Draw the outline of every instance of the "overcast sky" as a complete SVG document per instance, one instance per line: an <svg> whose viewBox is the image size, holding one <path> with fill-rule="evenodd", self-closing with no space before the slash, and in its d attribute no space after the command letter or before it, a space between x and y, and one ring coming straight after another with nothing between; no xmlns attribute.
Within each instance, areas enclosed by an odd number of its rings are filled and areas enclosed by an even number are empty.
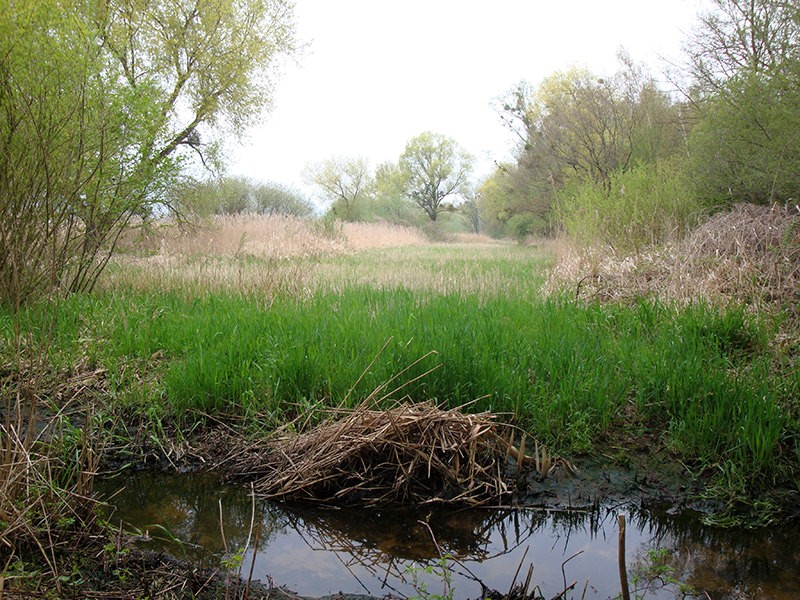
<svg viewBox="0 0 800 600"><path fill-rule="evenodd" d="M658 79L663 70L662 58L677 60L703 2L691 0L296 0L297 35L307 46L296 64L288 64L277 84L273 108L262 125L253 128L245 143L229 148L230 173L289 185L307 192L300 175L305 165L332 157L365 157L373 167L385 161L396 161L411 138L427 130L452 137L476 158L475 180L489 174L493 160L508 160L514 141L501 124L492 102L523 79L535 85L555 71L581 65L602 76L617 71L617 50L623 46L636 62L645 62Z"/></svg>

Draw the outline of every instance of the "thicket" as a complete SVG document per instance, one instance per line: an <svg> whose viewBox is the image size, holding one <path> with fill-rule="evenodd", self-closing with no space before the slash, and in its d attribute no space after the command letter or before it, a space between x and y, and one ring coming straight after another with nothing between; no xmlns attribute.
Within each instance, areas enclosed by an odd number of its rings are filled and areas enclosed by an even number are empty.
<svg viewBox="0 0 800 600"><path fill-rule="evenodd" d="M282 184L257 182L245 177L222 177L215 179L198 181L192 180L173 187L168 194L179 213L189 216L207 217L211 215L238 215L245 214L276 215L302 217L311 217L314 213L314 205L298 191Z"/></svg>
<svg viewBox="0 0 800 600"><path fill-rule="evenodd" d="M621 255L638 254L645 250L661 245L668 241L681 239L694 228L705 214L704 206L695 200L681 167L674 162L663 161L659 163L642 164L625 171L614 171L605 182L575 182L565 185L553 210L564 231L573 239L586 246L599 244Z"/></svg>
<svg viewBox="0 0 800 600"><path fill-rule="evenodd" d="M715 0L701 18L686 47L687 63L682 73L670 75L677 92L666 93L656 84L655 79L623 54L619 71L609 76L578 69L555 73L534 87L524 82L508 93L499 106L500 116L518 138L516 162L501 167L478 191L485 223L494 234L517 236L522 215L540 235L562 230L581 242L605 245L617 253L633 254L667 241L676 241L707 213L741 203L788 205L796 202L800 188L800 142L794 133L800 124L800 53L796 42L800 34L800 18L795 6L774 0Z"/></svg>
<svg viewBox="0 0 800 600"><path fill-rule="evenodd" d="M239 133L268 102L271 88L270 76L279 58L294 50L291 5L278 0L237 4L204 0L191 6L157 1L135 9L115 2L86 3L51 0L24 3L1 0L0 13L0 200L0 304L20 303L30 298L91 290L114 251L120 234L132 225L175 208L166 193L184 173L183 168L193 159L207 166L216 158L215 132Z"/></svg>

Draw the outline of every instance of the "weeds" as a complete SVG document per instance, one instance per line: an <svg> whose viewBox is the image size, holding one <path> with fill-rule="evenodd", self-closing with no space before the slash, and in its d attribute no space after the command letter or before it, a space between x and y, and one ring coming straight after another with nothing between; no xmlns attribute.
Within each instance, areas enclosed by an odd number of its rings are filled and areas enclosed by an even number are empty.
<svg viewBox="0 0 800 600"><path fill-rule="evenodd" d="M108 396L128 411L144 412L149 425L179 416L191 426L192 415L241 414L267 417L274 427L301 414L314 418L314 407L351 407L410 365L403 377L410 384L387 403L406 395L454 408L475 400L474 410L510 414L540 440L562 454L594 451L599 440L639 438L642 431L660 440L685 462L710 469L721 463L731 463L745 476L747 490L766 489L791 469L792 453L785 450L798 437L798 421L790 408L798 378L774 366L769 335L774 331L767 320L734 306L716 307L702 303L681 305L642 300L632 306L573 302L568 299L434 293L422 290L351 286L334 293L319 291L304 299L276 298L269 307L257 306L236 294L217 293L199 299L177 292L144 295L123 291L65 300L54 346L77 357L85 348L71 340L91 338L93 359L103 366ZM32 308L28 313L32 329L47 317ZM378 360L369 363L389 339ZM626 420L630 413L638 415L636 423ZM626 428L636 428L637 435L626 435Z"/></svg>
<svg viewBox="0 0 800 600"><path fill-rule="evenodd" d="M474 410L511 414L518 424L559 453L596 452L605 444L656 443L696 470L715 474L710 493L737 511L761 515L761 522L775 522L780 512L772 500L755 501L760 493L794 476L800 456L800 426L796 399L800 394L795 341L771 316L732 304L643 299L613 304L573 300L574 295L542 297L539 290L553 256L539 249L499 244L437 245L412 241L408 231L386 230L356 254L346 224L340 237L318 236L296 221L263 224L231 222L192 237L171 229L149 252L132 252L117 259L95 295L75 295L54 306L42 303L0 311L0 383L2 390L0 453L0 544L12 550L0 566L8 582L67 589L81 579L66 555L74 544L98 534L89 500L93 472L116 425L85 409L101 394L106 410L127 415L127 427L148 439L160 455L177 456L184 451L164 434L182 421L190 427L208 416L245 415L253 426L274 428L300 415L313 421L321 408L353 406L405 369L402 394L450 408L473 402ZM780 263L780 285L790 287L798 271L785 261ZM659 275L632 263L626 273L660 282ZM415 244L404 248L379 247L391 235ZM124 557L114 557L115 569L124 576ZM121 437L112 443L118 449L130 443ZM795 252L791 239L781 246Z"/></svg>

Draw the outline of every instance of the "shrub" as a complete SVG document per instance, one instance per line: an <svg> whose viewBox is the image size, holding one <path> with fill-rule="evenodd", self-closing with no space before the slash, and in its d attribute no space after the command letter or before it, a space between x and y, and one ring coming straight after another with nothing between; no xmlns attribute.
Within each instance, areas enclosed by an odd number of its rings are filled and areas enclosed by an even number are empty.
<svg viewBox="0 0 800 600"><path fill-rule="evenodd" d="M570 236L584 243L602 243L623 254L637 253L648 247L684 236L696 222L703 207L690 193L676 164L662 162L638 166L628 171L614 173L607 182L593 182L583 181L568 187L559 195L558 212L559 219Z"/></svg>

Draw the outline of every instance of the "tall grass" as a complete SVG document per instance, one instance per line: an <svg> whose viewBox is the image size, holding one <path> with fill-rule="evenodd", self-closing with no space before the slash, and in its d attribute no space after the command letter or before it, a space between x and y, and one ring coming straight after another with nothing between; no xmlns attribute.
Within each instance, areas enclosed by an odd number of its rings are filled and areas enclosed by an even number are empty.
<svg viewBox="0 0 800 600"><path fill-rule="evenodd" d="M787 384L785 373L774 372L767 347L768 328L740 308L716 308L703 304L680 307L643 301L634 306L581 304L562 299L433 293L429 291L354 286L333 293L321 291L304 300L282 298L261 309L239 295L221 294L196 299L177 292L147 295L121 292L72 298L63 306L68 316L59 321L60 348L86 352L109 369L112 396L134 408L144 402L163 416L227 412L270 415L277 425L319 403L325 406L353 405L402 371L396 387L407 384L385 400L433 399L446 406L458 406L477 399L473 409L508 413L539 437L565 451L591 451L599 440L625 434L632 412L686 460L709 465L730 461L757 477L776 477L783 445L799 433L787 407L798 391L796 382ZM150 377L151 386L142 398L143 372Z"/></svg>
<svg viewBox="0 0 800 600"><path fill-rule="evenodd" d="M768 484L794 470L800 462L800 422L797 411L800 383L793 346L783 351L770 315L751 315L745 307L641 300L631 303L576 302L564 296L543 297L539 291L552 257L541 249L503 244L425 244L280 259L251 255L155 255L145 276L130 256L119 262L97 294L72 296L63 302L54 321L46 304L28 306L17 318L0 313L0 335L5 351L16 337L13 322L31 333L47 327L51 341L40 349L53 369L66 371L79 364L105 368L105 400L109 406L157 423L171 417L191 424L203 414L247 414L274 426L319 407L352 406L380 387L386 403L401 399L434 400L449 408L473 402L471 409L504 412L543 441L563 452L592 452L600 445L636 443L641 435L688 463L738 474L745 485ZM195 263L216 265L213 273L192 271ZM269 278L276 263L285 278ZM250 278L264 284L247 287Z"/></svg>

